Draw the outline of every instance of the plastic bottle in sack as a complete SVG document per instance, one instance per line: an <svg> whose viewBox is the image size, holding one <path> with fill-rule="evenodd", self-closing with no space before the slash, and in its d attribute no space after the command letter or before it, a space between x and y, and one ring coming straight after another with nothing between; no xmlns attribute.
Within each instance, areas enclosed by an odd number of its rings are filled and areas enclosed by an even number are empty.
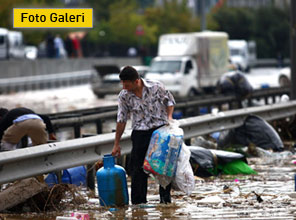
<svg viewBox="0 0 296 220"><path fill-rule="evenodd" d="M177 163L178 158L183 141L183 130L178 127L178 123L174 122L169 124L168 126L164 126L158 129L153 132L145 159L144 164L144 170L153 174L162 175L170 177L174 176L176 171Z"/></svg>

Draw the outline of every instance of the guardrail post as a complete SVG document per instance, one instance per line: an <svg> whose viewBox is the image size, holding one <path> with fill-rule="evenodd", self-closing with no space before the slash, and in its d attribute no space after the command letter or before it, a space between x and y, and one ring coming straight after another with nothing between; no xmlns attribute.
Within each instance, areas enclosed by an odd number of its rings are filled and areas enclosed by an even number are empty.
<svg viewBox="0 0 296 220"><path fill-rule="evenodd" d="M266 96L264 97L265 103L266 106L268 103L268 96Z"/></svg>
<svg viewBox="0 0 296 220"><path fill-rule="evenodd" d="M87 164L87 187L92 190L96 189L95 188L95 172L94 165L92 164Z"/></svg>
<svg viewBox="0 0 296 220"><path fill-rule="evenodd" d="M96 174L95 176L96 172L94 166L96 164L87 164L87 187L92 190L96 189L95 188L95 180ZM83 138L87 137L94 136L93 134L83 134L82 136Z"/></svg>
<svg viewBox="0 0 296 220"><path fill-rule="evenodd" d="M81 128L80 124L76 123L74 126L74 136L75 138L79 138L81 135Z"/></svg>
<svg viewBox="0 0 296 220"><path fill-rule="evenodd" d="M272 95L272 103L276 103L276 96L274 95Z"/></svg>
<svg viewBox="0 0 296 220"><path fill-rule="evenodd" d="M96 119L96 124L97 134L102 134L103 131L101 130L103 130L102 125L102 121L103 120L99 119L97 121Z"/></svg>

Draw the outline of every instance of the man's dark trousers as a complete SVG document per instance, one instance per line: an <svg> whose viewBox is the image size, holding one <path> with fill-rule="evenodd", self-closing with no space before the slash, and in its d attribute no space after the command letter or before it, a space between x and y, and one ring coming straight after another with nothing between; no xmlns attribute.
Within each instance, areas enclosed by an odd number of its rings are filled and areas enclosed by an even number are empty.
<svg viewBox="0 0 296 220"><path fill-rule="evenodd" d="M143 167L144 160L149 146L150 140L153 132L156 128L145 131L133 130L131 137L133 145L131 155L131 164L130 162L131 170L131 196L132 204L147 203L147 185L148 175L144 172ZM171 183L164 189L161 185L159 189L160 197L160 202L165 203L170 203L171 199L170 195Z"/></svg>

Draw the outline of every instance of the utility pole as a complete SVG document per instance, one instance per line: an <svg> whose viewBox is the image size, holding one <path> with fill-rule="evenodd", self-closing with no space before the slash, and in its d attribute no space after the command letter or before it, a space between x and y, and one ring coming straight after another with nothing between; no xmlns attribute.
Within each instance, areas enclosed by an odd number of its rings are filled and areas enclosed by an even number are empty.
<svg viewBox="0 0 296 220"><path fill-rule="evenodd" d="M291 10L290 14L291 18L290 41L290 45L291 43L290 50L290 58L291 76L291 99L294 100L296 99L296 12L296 0L291 0Z"/></svg>
<svg viewBox="0 0 296 220"><path fill-rule="evenodd" d="M205 5L205 0L200 0L201 6L201 31L205 31L206 29L206 20ZM292 1L294 0L290 0Z"/></svg>

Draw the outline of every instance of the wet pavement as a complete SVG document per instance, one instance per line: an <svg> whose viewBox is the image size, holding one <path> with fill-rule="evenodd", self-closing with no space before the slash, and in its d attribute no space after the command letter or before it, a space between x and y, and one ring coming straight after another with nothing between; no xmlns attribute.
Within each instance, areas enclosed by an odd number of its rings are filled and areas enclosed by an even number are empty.
<svg viewBox="0 0 296 220"><path fill-rule="evenodd" d="M149 179L148 203L135 206L131 205L121 208L100 207L98 198L85 196L88 202L79 206L77 205L68 204L63 210L58 212L32 213L24 210L22 214L8 214L0 213L0 220L16 220L20 219L53 220L58 216L68 216L75 211L88 213L91 220L94 219L296 219L296 196L294 178L296 171L296 165L291 162L293 158L285 157L280 161L269 158L253 158L249 159L249 165L258 172L258 175L237 175L233 176L227 175L201 179L196 179L196 186L194 192L189 196L177 191L172 191L172 204L166 205L159 204L158 186L152 178ZM5 95L0 95L0 102L1 106L9 108L24 106L32 108L39 113L51 113L76 109L96 107L116 103L116 97L107 98L103 100L97 99L91 91L89 85L72 88L67 88L59 90L55 90L37 91ZM90 194L85 189L81 191L87 195Z"/></svg>
<svg viewBox="0 0 296 220"><path fill-rule="evenodd" d="M196 188L190 196L185 195L185 193L177 191L172 191L172 203L167 205L163 204L159 204L158 187L153 178L149 178L148 204L132 205L121 207L100 207L98 198L93 198L87 197L88 191L82 190L88 202L78 206L69 204L62 212L32 213L28 213L24 212L22 215L0 214L0 218L8 220L25 219L40 219L49 220L54 219L58 216L69 216L73 212L83 212L88 213L91 219L292 219L296 218L296 196L294 179L294 175L296 171L296 165L291 162L292 158L288 157L278 161L276 165L270 158L267 162L265 158L253 158L249 159L249 165L258 172L258 175L223 175L216 177L202 178L196 178Z"/></svg>

